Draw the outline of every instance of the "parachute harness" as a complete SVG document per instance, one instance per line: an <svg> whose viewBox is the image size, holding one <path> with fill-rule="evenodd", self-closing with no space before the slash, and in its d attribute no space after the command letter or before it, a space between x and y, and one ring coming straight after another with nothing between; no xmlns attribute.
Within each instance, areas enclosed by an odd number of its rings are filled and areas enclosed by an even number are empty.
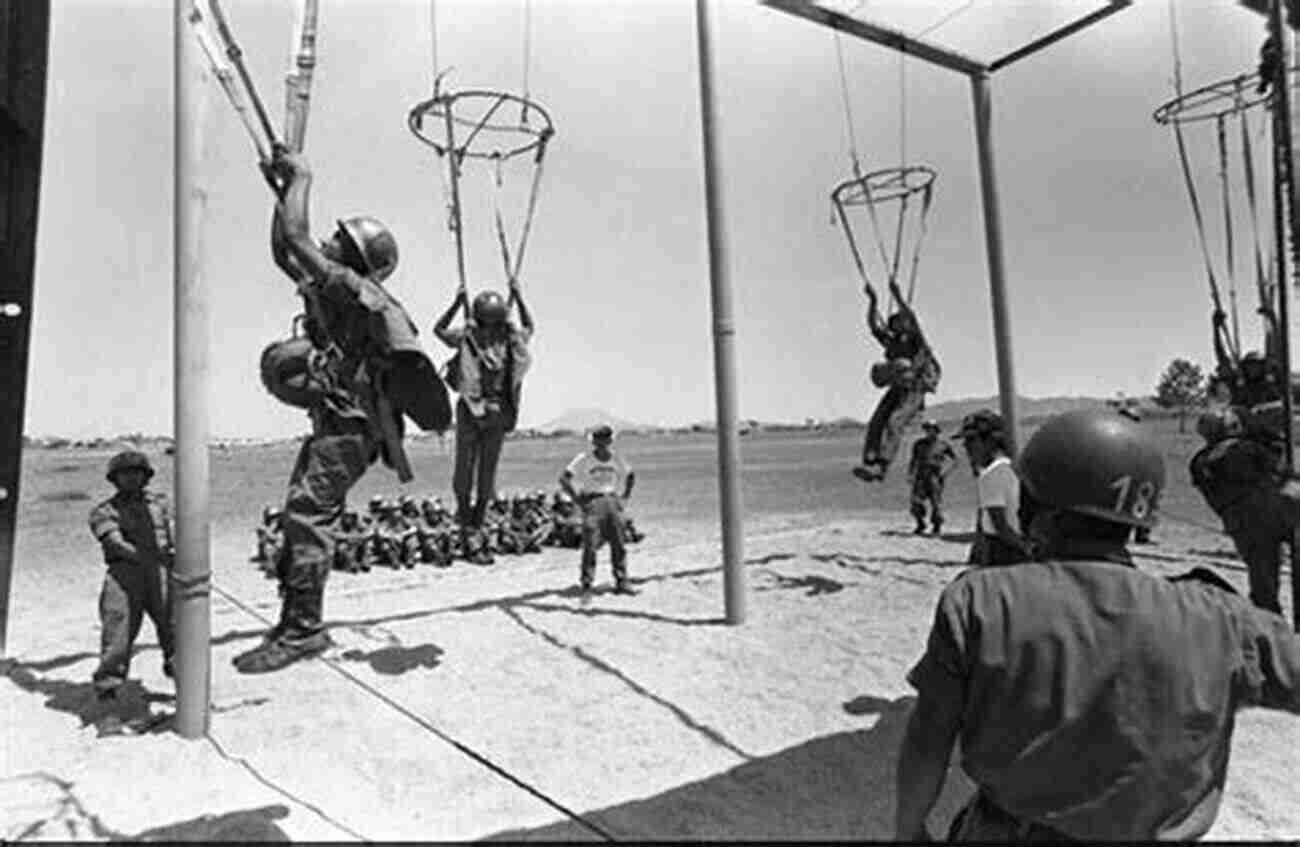
<svg viewBox="0 0 1300 847"><path fill-rule="evenodd" d="M442 182L448 199L448 225L455 242L459 286L464 291L468 288L461 193L464 164L467 159L485 161L490 166L487 173L493 206L492 225L501 255L506 281L512 286L518 283L526 249L536 211L547 145L554 133L550 117L542 106L526 98L502 92L486 90L466 90L450 93L440 92L435 85L434 96L414 106L408 116L408 126L414 135L433 149L446 164ZM504 166L509 160L532 153L532 175L526 207L519 235L512 247L500 201L504 186ZM508 103L519 107L520 121L511 123L496 117ZM434 135L428 118L441 119L445 135L441 138ZM469 128L463 138L457 138L457 127ZM540 119L540 128L527 121L531 115Z"/></svg>
<svg viewBox="0 0 1300 847"><path fill-rule="evenodd" d="M270 163L275 148L282 146L294 152L303 151L310 107L311 89L315 67L319 9L319 0L299 0L293 38L296 49L291 56L285 79L285 111L283 139L277 136L261 98L243 60L243 52L235 39L219 0L192 0L189 21L216 77L250 137L261 164ZM324 342L320 364L335 363L342 358L341 348L328 334L328 328L321 316L315 299L308 291L309 280L301 273L295 281L316 329L312 342ZM307 316L299 315L292 321L290 337L298 337ZM206 4L215 32L204 12ZM255 123L249 109L250 102L257 119Z"/></svg>
<svg viewBox="0 0 1300 847"><path fill-rule="evenodd" d="M548 112L532 98L529 89L529 66L531 59L531 2L525 0L523 49L522 96L496 90L478 89L443 91L442 82L452 68L438 69L436 2L430 1L431 42L434 80L432 96L409 109L408 129L422 142L431 147L445 166L438 168L447 205L447 227L454 239L459 290L466 293L465 308L469 317L469 305L462 195L462 178L466 160L484 161L491 205L491 225L512 299L522 271L523 261L536 212L547 146L556 131ZM532 158L529 191L517 239L511 244L502 203L507 163L530 154ZM511 120L506 113L517 111L518 119Z"/></svg>
<svg viewBox="0 0 1300 847"><path fill-rule="evenodd" d="M1223 287L1227 288L1232 327L1224 341L1233 360L1241 360L1242 348L1236 303L1237 275L1237 225L1233 211L1233 185L1230 179L1231 141L1230 122L1236 120L1242 165L1242 184L1248 215L1258 311L1267 321L1272 320L1275 286L1264 258L1266 250L1260 220L1251 128L1249 118L1250 110L1268 101L1268 95L1251 94L1250 87L1258 83L1258 76L1240 75L1178 96L1157 109L1153 116L1155 121L1172 128L1184 183L1187 191L1197 238L1212 303L1216 313L1223 313ZM1223 262L1217 268L1210 246L1210 236L1191 162L1185 130L1189 124L1213 121L1215 156L1223 224Z"/></svg>

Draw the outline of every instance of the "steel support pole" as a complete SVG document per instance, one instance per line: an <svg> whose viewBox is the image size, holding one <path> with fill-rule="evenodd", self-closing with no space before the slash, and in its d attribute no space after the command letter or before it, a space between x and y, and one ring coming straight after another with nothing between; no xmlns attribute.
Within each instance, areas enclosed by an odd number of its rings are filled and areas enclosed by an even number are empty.
<svg viewBox="0 0 1300 847"><path fill-rule="evenodd" d="M1287 227L1277 226L1278 276L1277 330L1279 335L1277 348L1284 374L1282 400L1284 417L1285 459L1289 475L1295 472L1293 405L1291 382L1291 359L1289 301L1293 281L1288 273L1286 248L1289 243L1292 273L1300 266L1300 210L1297 206L1297 192L1292 130L1292 104L1289 68L1292 56L1290 35L1285 25L1283 0L1272 0L1268 24L1269 36L1276 40L1279 61L1273 83L1273 103L1274 179L1285 191L1275 191L1275 214L1280 222L1285 208ZM1290 547L1290 563L1293 628L1300 633L1300 545L1293 531Z"/></svg>
<svg viewBox="0 0 1300 847"><path fill-rule="evenodd" d="M714 67L711 51L709 0L696 0L696 14L703 148L703 160L712 308L721 528L726 623L741 624L745 617L742 522L739 482L739 439L735 401L734 326L722 187L722 171L717 151L718 125L714 93Z"/></svg>
<svg viewBox="0 0 1300 847"><path fill-rule="evenodd" d="M1019 444L1016 394L1011 329L1007 303L1002 235L992 135L991 79L989 73L971 74L975 130L984 221L987 259L1001 412L1013 453Z"/></svg>
<svg viewBox="0 0 1300 847"><path fill-rule="evenodd" d="M175 679L177 698L174 728L184 738L200 738L208 731L210 674L210 600L208 406L209 364L208 303L201 273L201 226L206 197L200 180L201 132L205 78L196 43L186 22L190 0L174 0L174 387L176 556L171 583L176 642Z"/></svg>

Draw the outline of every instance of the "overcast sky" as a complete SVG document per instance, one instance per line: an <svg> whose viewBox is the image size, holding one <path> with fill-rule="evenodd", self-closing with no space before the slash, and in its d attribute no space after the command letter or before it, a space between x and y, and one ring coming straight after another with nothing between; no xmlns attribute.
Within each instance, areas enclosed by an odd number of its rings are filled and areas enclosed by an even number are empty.
<svg viewBox="0 0 1300 847"><path fill-rule="evenodd" d="M536 426L574 407L599 407L627 420L673 424L713 418L714 404L694 7L684 0L532 0L527 87L556 123L522 278L538 327L521 423ZM1174 92L1169 7L1165 0L1140 0L1132 8L994 76L994 126L1018 386L1023 395L1149 393L1169 359L1210 359L1207 283L1171 134L1150 116ZM171 431L172 4L153 0L61 0L54 2L26 433L78 436ZM863 297L843 234L832 224L829 191L851 175L850 143L833 35L810 23L748 2L715 5L718 112L735 311L740 416L767 420L868 415L878 396L865 375L878 350L863 329ZM406 114L431 88L430 4L424 0L321 0L319 54L306 152L315 172L312 227L323 236L335 217L370 212L391 225L402 260L388 287L406 304L436 362L449 355L429 329L455 288L455 263L436 157L406 129ZM844 39L856 152L866 169L926 163L938 171L914 303L945 371L936 401L997 392L969 81L868 43ZM286 332L298 302L266 249L271 201L240 123L215 83L206 90L204 270L211 291L213 436L289 436L306 428L303 414L272 401L257 378L257 358L264 344ZM1065 0L898 0L862 3L858 14L917 31L958 12L929 37L989 59L1100 3ZM437 58L453 88L523 89L525 0L437 2ZM1185 90L1254 69L1264 21L1227 0L1180 0L1177 20ZM281 120L293 14L288 0L227 0L226 11L277 125ZM488 218L478 210L466 218L471 289L503 284ZM1188 130L1210 222L1220 221L1211 123ZM464 190L481 211L490 196L489 173L468 167ZM1243 336L1256 344L1253 295L1246 284L1241 293ZM1263 170L1268 148L1255 121L1256 167ZM1238 196L1234 219L1247 220Z"/></svg>

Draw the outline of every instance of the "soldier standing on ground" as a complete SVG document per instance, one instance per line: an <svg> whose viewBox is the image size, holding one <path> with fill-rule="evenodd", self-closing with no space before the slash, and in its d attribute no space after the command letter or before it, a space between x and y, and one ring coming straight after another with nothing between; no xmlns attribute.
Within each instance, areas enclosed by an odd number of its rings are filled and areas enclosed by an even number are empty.
<svg viewBox="0 0 1300 847"><path fill-rule="evenodd" d="M955 744L960 743L961 767L978 786L974 797L949 828L949 840L986 842L1102 840L1127 843L1196 839L1211 829L1223 795L1236 709L1250 704L1300 713L1300 640L1279 616L1254 608L1213 572L1200 567L1170 581L1136 570L1125 545L1133 527L1153 524L1165 478L1161 452L1136 427L1112 414L1076 411L1047 420L1023 449L1020 468L1032 514L1029 529L1043 555L1035 563L967 570L942 590L924 654L907 677L918 693L903 739L897 767L896 841L931 840L925 822L941 791Z"/></svg>
<svg viewBox="0 0 1300 847"><path fill-rule="evenodd" d="M934 534L939 534L943 524L942 503L946 476L956 462L956 454L951 444L941 436L939 424L931 418L922 424L923 435L915 441L912 448L908 471L911 483L910 510L916 522L915 534L925 534L927 514Z"/></svg>
<svg viewBox="0 0 1300 847"><path fill-rule="evenodd" d="M1032 556L1029 543L1021 532L1020 509L1020 482L1009 455L1009 444L1001 416L985 408L964 417L960 432L966 452L977 475L977 531L969 562L978 565L1003 565L1024 561Z"/></svg>
<svg viewBox="0 0 1300 847"><path fill-rule="evenodd" d="M601 541L609 542L616 594L633 594L626 568L626 552L622 517L624 501L630 498L635 482L635 475L628 463L612 450L613 430L607 425L600 425L593 430L590 437L592 448L577 455L564 470L559 479L560 487L579 504L583 512L580 588L584 593L591 591L595 573L597 549Z"/></svg>
<svg viewBox="0 0 1300 847"><path fill-rule="evenodd" d="M168 580L175 559L170 509L165 494L146 490L154 472L146 455L130 449L111 457L105 477L118 489L112 497L93 508L89 516L89 528L101 546L107 568L99 599L101 630L100 662L93 674L93 685L100 701L115 700L118 687L126 681L134 645L145 614L152 620L163 657L163 674L173 676L174 643Z"/></svg>

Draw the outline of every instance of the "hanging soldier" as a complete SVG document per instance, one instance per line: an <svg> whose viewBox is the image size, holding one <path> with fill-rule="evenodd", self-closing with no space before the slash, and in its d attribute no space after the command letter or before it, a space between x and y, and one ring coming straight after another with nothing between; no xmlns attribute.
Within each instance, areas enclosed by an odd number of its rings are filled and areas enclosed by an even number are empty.
<svg viewBox="0 0 1300 847"><path fill-rule="evenodd" d="M278 198L272 224L272 253L278 266L297 283L306 307L305 335L269 345L262 357L263 382L279 400L307 409L313 430L304 442L290 478L283 519L285 542L278 569L283 596L280 618L260 646L234 659L242 673L272 672L330 647L323 620L324 587L334 558L335 530L344 511L348 492L376 459L395 470L403 483L414 477L403 447L404 415L426 430L445 431L451 419L446 390L418 342L415 324L382 284L396 267L398 254L394 237L378 220L362 216L340 220L334 233L319 245L310 238L308 202L312 176L304 157L278 145L263 171Z"/></svg>
<svg viewBox="0 0 1300 847"><path fill-rule="evenodd" d="M533 320L517 283L511 282L509 301L493 290L481 291L469 306L463 286L433 328L435 335L456 352L448 364L448 384L459 393L455 414L455 457L452 485L457 504L456 519L467 547L461 554L475 563L490 564L490 554L468 537L482 532L486 509L495 492L498 463L506 435L516 427L523 379L532 361L527 347L534 331ZM469 313L462 327L449 326L461 308ZM510 321L511 305L518 309L519 324Z"/></svg>
<svg viewBox="0 0 1300 847"><path fill-rule="evenodd" d="M924 408L924 395L937 389L941 373L940 366L923 334L915 312L908 306L896 284L891 282L890 291L898 310L882 321L875 290L866 287L869 304L866 318L868 327L883 349L885 361L872 366L872 383L887 389L869 420L860 464L853 468L853 474L863 481L882 481L899 449L903 432Z"/></svg>

